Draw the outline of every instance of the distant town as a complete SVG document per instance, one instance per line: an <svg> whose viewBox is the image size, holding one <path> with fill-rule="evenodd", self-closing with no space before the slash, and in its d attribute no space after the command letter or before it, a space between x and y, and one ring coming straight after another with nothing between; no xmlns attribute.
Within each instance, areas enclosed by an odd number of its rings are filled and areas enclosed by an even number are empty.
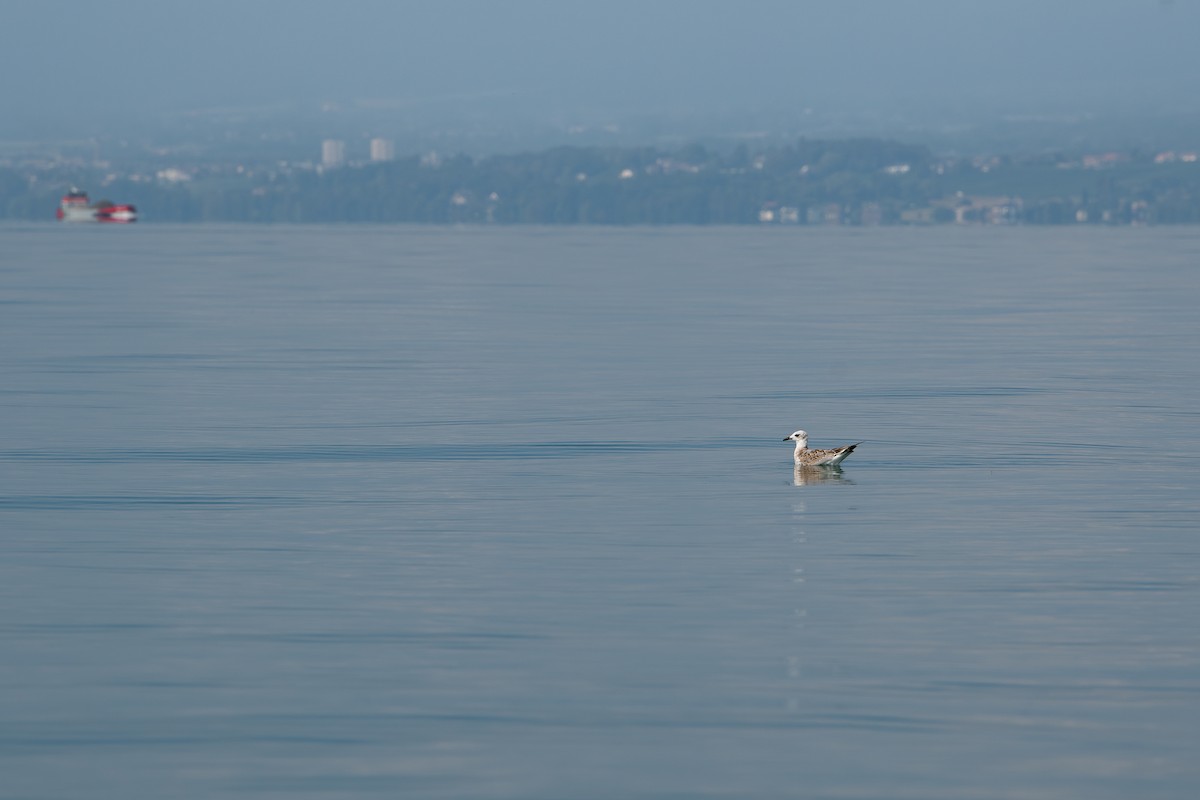
<svg viewBox="0 0 1200 800"><path fill-rule="evenodd" d="M186 148L158 148L107 159L83 145L54 152L10 147L0 151L0 219L52 220L61 197L75 187L117 203L135 204L144 222L520 224L843 226L913 225L1159 225L1200 223L1200 161L1196 150L1053 152L1019 155L940 156L923 146L882 139L804 139L761 147L745 142L722 147L689 144L676 147L560 146L527 153L471 156L430 151L399 156L392 139L374 138L353 142L354 154L344 139L313 140L309 158L273 158L263 155L226 161L192 157Z"/></svg>

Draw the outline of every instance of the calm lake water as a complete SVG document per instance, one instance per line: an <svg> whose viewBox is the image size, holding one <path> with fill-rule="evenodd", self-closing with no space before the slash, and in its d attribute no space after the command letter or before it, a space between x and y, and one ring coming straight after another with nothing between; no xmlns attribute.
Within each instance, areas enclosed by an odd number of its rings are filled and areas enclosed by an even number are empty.
<svg viewBox="0 0 1200 800"><path fill-rule="evenodd" d="M0 230L0 795L7 800L214 798L730 799L823 798L1195 798L1200 778L1200 229L612 229L9 225ZM864 441L839 474L794 475L786 435L802 426L817 448Z"/></svg>

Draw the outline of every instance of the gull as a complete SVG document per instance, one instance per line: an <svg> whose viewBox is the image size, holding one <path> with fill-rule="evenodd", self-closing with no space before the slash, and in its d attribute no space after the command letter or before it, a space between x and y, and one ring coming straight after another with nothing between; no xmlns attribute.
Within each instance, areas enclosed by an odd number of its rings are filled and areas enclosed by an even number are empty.
<svg viewBox="0 0 1200 800"><path fill-rule="evenodd" d="M794 461L797 467L836 467L848 456L853 452L860 442L833 449L807 449L808 435L805 430L797 430L782 441L795 441Z"/></svg>

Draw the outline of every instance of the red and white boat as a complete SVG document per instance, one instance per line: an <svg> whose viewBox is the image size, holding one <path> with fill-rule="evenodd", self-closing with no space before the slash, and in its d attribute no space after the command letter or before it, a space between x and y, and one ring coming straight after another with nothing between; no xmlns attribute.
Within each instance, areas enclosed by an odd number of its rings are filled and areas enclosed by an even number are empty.
<svg viewBox="0 0 1200 800"><path fill-rule="evenodd" d="M136 221L137 217L136 207L131 204L117 204L107 200L102 200L90 204L87 193L73 187L62 199L56 215L59 220L71 222L101 222L128 223Z"/></svg>

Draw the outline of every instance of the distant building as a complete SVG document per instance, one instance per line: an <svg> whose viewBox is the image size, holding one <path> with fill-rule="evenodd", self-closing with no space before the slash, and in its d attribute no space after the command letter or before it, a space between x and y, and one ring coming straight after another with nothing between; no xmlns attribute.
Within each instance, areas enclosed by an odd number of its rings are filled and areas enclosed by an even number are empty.
<svg viewBox="0 0 1200 800"><path fill-rule="evenodd" d="M340 140L325 140L322 144L322 166L326 168L334 168L342 166L345 162L345 143Z"/></svg>
<svg viewBox="0 0 1200 800"><path fill-rule="evenodd" d="M1101 154L1091 154L1083 156L1082 161L1082 165L1084 169L1100 169L1111 168L1119 163L1127 161L1129 157L1127 154L1115 152L1109 152Z"/></svg>
<svg viewBox="0 0 1200 800"><path fill-rule="evenodd" d="M1018 197L996 196L977 196L960 193L951 201L947 199L934 204L940 208L945 209L952 208L954 222L959 224L978 223L995 225L1016 224L1020 219L1023 208L1023 201Z"/></svg>
<svg viewBox="0 0 1200 800"><path fill-rule="evenodd" d="M819 205L809 206L806 210L805 219L807 225L841 225L843 221L843 209L838 203L828 203Z"/></svg>
<svg viewBox="0 0 1200 800"><path fill-rule="evenodd" d="M875 226L882 225L884 221L884 213L882 205L877 202L868 202L863 204L860 210L860 223L864 226Z"/></svg>
<svg viewBox="0 0 1200 800"><path fill-rule="evenodd" d="M801 209L795 206L784 206L775 201L768 201L761 206L757 216L760 223L777 223L789 225L801 224Z"/></svg>
<svg viewBox="0 0 1200 800"><path fill-rule="evenodd" d="M1154 160L1156 164L1162 164L1173 163L1178 160L1187 163L1193 163L1197 161L1197 155L1195 152L1177 153L1173 151L1166 151L1156 155Z"/></svg>
<svg viewBox="0 0 1200 800"><path fill-rule="evenodd" d="M373 138L370 143L370 155L371 161L380 162L393 161L395 158L395 149L393 140L378 138Z"/></svg>
<svg viewBox="0 0 1200 800"><path fill-rule="evenodd" d="M172 167L157 171L156 176L158 180L167 183L181 183L193 180L191 174L177 168Z"/></svg>

